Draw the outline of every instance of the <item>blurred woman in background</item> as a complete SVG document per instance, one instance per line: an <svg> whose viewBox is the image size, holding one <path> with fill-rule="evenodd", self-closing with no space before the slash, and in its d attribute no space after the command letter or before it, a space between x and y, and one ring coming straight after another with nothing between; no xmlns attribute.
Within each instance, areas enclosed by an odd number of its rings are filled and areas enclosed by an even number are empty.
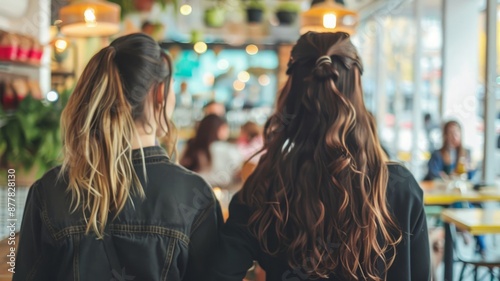
<svg viewBox="0 0 500 281"><path fill-rule="evenodd" d="M198 173L213 187L218 187L226 189L234 189L236 185L239 181L237 176L243 160L236 146L227 142L229 135L229 128L225 119L215 114L211 114L202 119L198 125L195 137L191 139L187 142L185 150L181 157L180 164L190 170Z"/></svg>
<svg viewBox="0 0 500 281"><path fill-rule="evenodd" d="M474 170L471 167L471 158L470 151L464 148L462 144L462 132L460 124L455 121L447 121L443 128L443 144L441 148L433 152L428 163L428 172L424 180L445 179L449 179L451 175L466 173L468 174L468 179L472 178L474 174Z"/></svg>
<svg viewBox="0 0 500 281"><path fill-rule="evenodd" d="M428 163L428 172L424 180L434 180L436 179L451 180L455 177L457 178L462 175L466 175L463 179L471 180L476 172L473 168L470 151L462 146L462 130L460 124L456 121L449 121L444 124L443 131L443 144L441 148L433 152ZM476 252L484 256L486 249L486 243L485 236L474 236L476 243ZM442 250L444 237L442 235L437 237L433 243L433 250L438 253ZM474 208L475 206L469 202L455 202L449 206L453 208ZM463 234L465 242L468 243L467 234Z"/></svg>
<svg viewBox="0 0 500 281"><path fill-rule="evenodd" d="M93 56L84 70L61 117L64 146L64 161L62 167L57 167L48 172L32 186L29 192L22 224L14 281L67 281L71 280L94 281L125 280L202 280L206 265L216 243L218 224L222 216L212 191L202 178L172 162L169 157L175 150L175 129L170 120L175 104L175 95L172 89L172 61L152 38L144 34L131 34L117 39ZM167 136L168 152L155 144L157 137Z"/></svg>
<svg viewBox="0 0 500 281"><path fill-rule="evenodd" d="M287 72L289 78L279 97L276 111L267 122L264 132L264 152L254 172L245 183L241 192L234 197L229 210L230 215L221 233L221 243L213 259L210 281L240 281L255 259L267 273L267 280L420 280L430 280L430 254L425 212L423 206L423 192L410 172L399 164L387 163L376 134L375 123L365 108L361 83L362 65L357 52L346 33L320 33L308 32L300 37L291 54Z"/></svg>
<svg viewBox="0 0 500 281"><path fill-rule="evenodd" d="M263 145L263 140L262 131L258 124L254 122L249 121L241 126L239 139L238 140L238 148L243 157L244 161L249 161L256 164L259 161L260 155L254 155L262 149Z"/></svg>

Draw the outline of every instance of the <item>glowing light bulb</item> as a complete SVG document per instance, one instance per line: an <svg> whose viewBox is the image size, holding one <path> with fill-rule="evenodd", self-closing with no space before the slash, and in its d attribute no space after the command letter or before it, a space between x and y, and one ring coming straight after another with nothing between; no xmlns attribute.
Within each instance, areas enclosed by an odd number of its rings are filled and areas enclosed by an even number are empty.
<svg viewBox="0 0 500 281"><path fill-rule="evenodd" d="M238 74L238 80L245 83L249 81L250 78L250 74L248 73L249 72L243 71Z"/></svg>
<svg viewBox="0 0 500 281"><path fill-rule="evenodd" d="M257 54L259 50L257 46L253 44L251 44L246 47L246 51L249 55L253 55Z"/></svg>
<svg viewBox="0 0 500 281"><path fill-rule="evenodd" d="M96 26L96 18L94 9L90 8L87 8L84 13L84 18L87 25L87 26L91 27Z"/></svg>
<svg viewBox="0 0 500 281"><path fill-rule="evenodd" d="M329 28L332 29L336 27L337 23L337 18L335 14L331 13L326 13L328 14L323 15L323 25L325 28Z"/></svg>
<svg viewBox="0 0 500 281"><path fill-rule="evenodd" d="M270 79L268 75L264 74L263 74L259 76L258 81L261 86L265 86L269 85L270 81Z"/></svg>
<svg viewBox="0 0 500 281"><path fill-rule="evenodd" d="M233 88L237 91L242 91L245 87L245 83L241 81L237 80L233 82Z"/></svg>
<svg viewBox="0 0 500 281"><path fill-rule="evenodd" d="M186 4L180 7L180 12L181 14L186 16L192 13L192 7L190 5Z"/></svg>
<svg viewBox="0 0 500 281"><path fill-rule="evenodd" d="M54 44L56 48L56 49L58 52L62 52L66 50L68 44L65 40L61 39L57 39L59 40L56 40Z"/></svg>
<svg viewBox="0 0 500 281"><path fill-rule="evenodd" d="M59 94L55 91L51 90L53 91L49 91L46 96L47 101L52 102L54 102L58 100Z"/></svg>
<svg viewBox="0 0 500 281"><path fill-rule="evenodd" d="M206 43L202 42L198 42L194 44L194 48L195 52L197 52L199 54L205 53L207 51L207 47L208 48Z"/></svg>

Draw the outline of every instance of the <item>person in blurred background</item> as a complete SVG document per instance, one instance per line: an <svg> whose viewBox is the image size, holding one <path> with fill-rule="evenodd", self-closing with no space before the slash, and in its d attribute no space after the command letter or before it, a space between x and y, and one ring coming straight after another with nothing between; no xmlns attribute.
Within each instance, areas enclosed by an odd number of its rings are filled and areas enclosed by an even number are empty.
<svg viewBox="0 0 500 281"><path fill-rule="evenodd" d="M180 164L190 170L198 173L213 187L219 187L225 189L233 189L238 181L237 175L240 170L243 160L236 146L227 142L229 135L229 128L225 119L217 115L211 114L202 119L198 125L195 137L191 139L187 142L186 147L180 161Z"/></svg>
<svg viewBox="0 0 500 281"><path fill-rule="evenodd" d="M249 121L240 127L240 135L238 139L238 148L243 158L244 162L241 169L241 173L240 173L242 181L245 181L254 170L262 154L263 142L262 130L259 125L254 122Z"/></svg>
<svg viewBox="0 0 500 281"><path fill-rule="evenodd" d="M443 128L443 144L441 148L433 152L428 163L428 172L424 179L424 180L445 179L449 179L451 175L466 173L468 174L468 179L472 178L475 172L472 166L470 151L463 147L462 142L462 133L460 124L455 121L447 121Z"/></svg>
<svg viewBox="0 0 500 281"><path fill-rule="evenodd" d="M260 158L260 155L254 155L261 150L263 146L263 140L262 131L259 125L252 121L248 121L240 127L240 135L238 139L238 148L240 152L243 157L244 161L249 161L255 164L257 164Z"/></svg>
<svg viewBox="0 0 500 281"><path fill-rule="evenodd" d="M435 150L435 146L434 141L432 137L433 134L432 134L435 129L439 129L438 126L435 125L432 119L432 117L430 113L426 113L424 116L424 126L425 134L428 144L428 149L431 153L432 152Z"/></svg>
<svg viewBox="0 0 500 281"><path fill-rule="evenodd" d="M72 280L93 281L126 280L202 280L208 259L217 241L218 224L221 220L220 208L211 189L202 178L172 162L169 157L172 153L154 145L156 138L166 135L175 143L174 127L170 120L175 104L175 95L172 89L172 61L151 37L137 33L118 38L91 58L84 70L61 116L64 148L64 163L49 171L30 188L21 228L14 281L68 281Z"/></svg>
<svg viewBox="0 0 500 281"><path fill-rule="evenodd" d="M471 180L476 172L473 168L470 151L462 146L462 132L460 124L456 121L451 121L445 122L443 129L443 144L441 148L433 152L428 163L428 172L424 179L425 180L432 180L439 179L448 180L465 175L466 179ZM476 251L484 256L486 249L486 242L484 236L474 236L476 243ZM450 206L453 208L470 208L477 207L469 202L456 202ZM444 244L437 240L433 242L433 247L436 248L436 243ZM464 238L468 244L468 239L465 233Z"/></svg>
<svg viewBox="0 0 500 281"><path fill-rule="evenodd" d="M189 91L188 90L188 83L185 81L183 81L180 85L180 95L179 93L180 99L180 105L181 107L191 109L193 104L193 100L191 95Z"/></svg>
<svg viewBox="0 0 500 281"><path fill-rule="evenodd" d="M149 21L144 21L142 25L141 26L141 32L145 33L147 35L152 37L154 33L155 29L155 28L154 24Z"/></svg>
<svg viewBox="0 0 500 281"><path fill-rule="evenodd" d="M264 131L264 153L255 170L245 183L241 191L233 197L229 211L230 215L221 232L219 245L212 261L209 281L240 281L255 259L266 270L267 280L387 280L392 281L411 280L430 281L430 251L425 213L423 206L423 192L410 172L402 165L386 162L376 132L374 122L364 105L361 81L362 65L358 54L347 33L309 33L302 35L292 50L287 72L289 77L279 97L276 111L266 123Z"/></svg>
<svg viewBox="0 0 500 281"><path fill-rule="evenodd" d="M214 101L209 101L203 108L203 112L204 116L207 116L213 114L222 117L224 117L226 113L226 109L224 105L224 104Z"/></svg>

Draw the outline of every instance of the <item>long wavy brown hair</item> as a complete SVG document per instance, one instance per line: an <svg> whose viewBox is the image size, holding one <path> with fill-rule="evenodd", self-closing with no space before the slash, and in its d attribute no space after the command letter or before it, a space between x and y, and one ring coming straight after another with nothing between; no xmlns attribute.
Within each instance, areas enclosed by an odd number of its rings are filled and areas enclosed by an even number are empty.
<svg viewBox="0 0 500 281"><path fill-rule="evenodd" d="M167 117L166 104L172 79L172 65L171 60L151 37L144 34L137 33L121 37L115 40L92 57L83 72L61 116L64 160L60 175L68 178L68 190L72 197L72 212L80 210L87 224L86 233L93 231L97 237L102 238L110 212L118 215L134 192L143 198L144 191L135 171L132 161L132 142L134 138L140 141L136 126L140 125L150 132L153 127L147 116L146 106L154 107L153 111L157 122L167 134L167 151L171 156L175 151L176 133L174 124ZM164 92L160 97L159 89L163 84Z"/></svg>
<svg viewBox="0 0 500 281"><path fill-rule="evenodd" d="M386 193L388 174L384 156L376 132L375 124L364 105L360 76L362 72L362 64L355 48L346 33L316 33L310 32L301 36L292 51L287 72L289 78L279 97L276 111L268 120L265 127L265 152L256 169L246 182L238 198L253 211L248 223L250 230L259 241L264 252L276 256L286 256L290 267L299 268L308 273L310 279L336 277L346 280L383 280L386 272L394 260L395 247L401 240L400 230L386 203Z"/></svg>

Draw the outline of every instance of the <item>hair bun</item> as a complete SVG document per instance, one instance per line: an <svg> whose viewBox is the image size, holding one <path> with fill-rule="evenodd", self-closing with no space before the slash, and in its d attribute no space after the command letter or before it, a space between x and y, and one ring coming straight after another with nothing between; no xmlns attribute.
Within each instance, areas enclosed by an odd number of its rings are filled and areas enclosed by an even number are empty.
<svg viewBox="0 0 500 281"><path fill-rule="evenodd" d="M332 66L332 60L330 56L325 55L320 57L316 60L316 63L314 68L312 72L314 78L315 78L320 81L322 81L333 78L333 79L337 78L339 74L337 70L335 70Z"/></svg>

